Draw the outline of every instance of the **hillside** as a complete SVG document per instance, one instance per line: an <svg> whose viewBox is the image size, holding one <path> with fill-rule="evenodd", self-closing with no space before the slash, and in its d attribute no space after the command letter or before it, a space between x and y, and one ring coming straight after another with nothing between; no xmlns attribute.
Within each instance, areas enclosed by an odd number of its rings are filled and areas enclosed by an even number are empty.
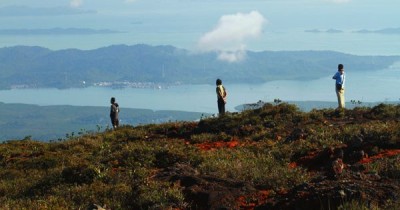
<svg viewBox="0 0 400 210"><path fill-rule="evenodd" d="M74 106L64 105L42 106L27 104L22 104L4 103L0 102L0 142L9 139L20 139L27 138L38 139L45 141L64 139L70 136L79 135L88 132L96 132L103 131L111 125L109 115L109 107L91 106ZM121 108L120 121L122 125L126 124L135 126L141 124L158 123L180 121L191 121L198 120L203 115L207 115L206 113L164 110L155 111L147 109Z"/></svg>
<svg viewBox="0 0 400 210"><path fill-rule="evenodd" d="M78 135L88 132L96 132L103 131L110 127L109 111L109 107L93 106L77 106L63 105L43 106L28 104L24 104L4 103L0 102L0 142L5 140L30 138L31 139L39 139L42 141L51 141L68 138L70 136ZM206 116L210 116L210 113L163 110L156 111L148 109L123 108L120 117L121 124L134 126L139 125L180 121L194 121ZM296 105L302 111L308 112L314 109L336 108L338 102L312 101L288 101L287 103ZM260 101L254 104L246 104L235 107L237 111L259 108L266 104L267 102ZM369 107L375 106L379 103L372 103L364 102L361 104L349 102L346 105L349 109L362 106ZM399 104L399 102L385 102L385 104Z"/></svg>
<svg viewBox="0 0 400 210"><path fill-rule="evenodd" d="M11 141L0 144L0 206L4 209L85 209L102 206L108 209L293 209L400 209L400 182L400 105L379 105L371 108L359 107L339 113L332 109L313 110L309 112L301 112L293 105L282 103L277 105L267 104L260 108L216 117L203 118L198 122L176 122L138 126L123 126L115 131L109 130L72 137L64 141L47 143L29 140Z"/></svg>
<svg viewBox="0 0 400 210"><path fill-rule="evenodd" d="M114 87L129 86L135 86L166 84L213 84L217 77L223 77L225 82L234 83L260 83L276 80L309 80L316 79L329 75L336 71L337 63L345 63L346 68L355 71L369 71L385 69L400 60L400 56L359 56L329 51L276 51L248 52L244 61L236 63L231 63L218 60L215 53L198 53L169 46L160 46L138 45L129 46L123 45L116 45L92 50L65 49L55 51L39 47L20 46L0 48L0 89L21 88L60 88L85 87L97 84L110 84Z"/></svg>

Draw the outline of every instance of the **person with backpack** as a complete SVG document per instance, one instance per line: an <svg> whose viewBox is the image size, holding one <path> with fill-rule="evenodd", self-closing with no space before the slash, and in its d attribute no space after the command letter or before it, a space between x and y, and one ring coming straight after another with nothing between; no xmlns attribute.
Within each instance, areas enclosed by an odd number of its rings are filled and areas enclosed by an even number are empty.
<svg viewBox="0 0 400 210"><path fill-rule="evenodd" d="M222 80L221 79L217 79L216 82L216 88L217 100L219 115L223 115L225 112L225 105L227 101L226 102L227 93L225 88L222 84Z"/></svg>
<svg viewBox="0 0 400 210"><path fill-rule="evenodd" d="M336 80L335 84L335 88L338 101L338 109L341 110L345 108L345 99L344 95L345 91L345 77L344 68L343 64L338 64L338 70L332 78Z"/></svg>
<svg viewBox="0 0 400 210"><path fill-rule="evenodd" d="M110 103L111 101L110 114L111 122L114 129L116 129L119 125L119 111L120 111L118 103L117 104L114 97L112 97Z"/></svg>

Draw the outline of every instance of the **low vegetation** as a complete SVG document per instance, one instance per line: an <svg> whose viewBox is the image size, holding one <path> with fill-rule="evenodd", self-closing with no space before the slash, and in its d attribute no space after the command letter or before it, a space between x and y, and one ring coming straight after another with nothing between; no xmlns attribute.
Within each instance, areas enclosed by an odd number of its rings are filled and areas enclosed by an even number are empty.
<svg viewBox="0 0 400 210"><path fill-rule="evenodd" d="M92 131L102 131L106 129L110 126L109 110L109 106L75 106L63 105L43 106L24 104L4 103L0 102L0 110L7 110L0 113L0 142L9 139L18 139L27 138L36 139L42 141L55 141L83 134ZM121 124L125 124L134 125L152 123L160 123L172 121L192 121L200 118L203 113L197 112L173 111L162 111L164 110L155 111L148 109L139 109L122 107L123 115L120 116Z"/></svg>
<svg viewBox="0 0 400 210"><path fill-rule="evenodd" d="M294 104L266 104L261 108L235 113L229 113L220 117L207 117L197 122L175 122L137 126L124 126L114 130L87 133L56 142L41 142L28 139L7 141L0 144L0 209L87 209L94 205L109 209L292 209L297 208L308 209L400 209L399 195L400 167L400 105L379 105L371 108L359 107L339 113L332 109L314 110L302 113ZM339 159L342 164L339 171L335 169Z"/></svg>

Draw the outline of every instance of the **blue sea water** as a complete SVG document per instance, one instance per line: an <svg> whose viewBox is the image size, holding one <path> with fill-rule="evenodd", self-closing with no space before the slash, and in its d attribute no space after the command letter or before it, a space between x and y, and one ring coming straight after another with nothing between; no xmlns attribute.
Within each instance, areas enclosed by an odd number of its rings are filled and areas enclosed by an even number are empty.
<svg viewBox="0 0 400 210"><path fill-rule="evenodd" d="M115 89L100 87L92 87L80 89L22 89L4 90L0 91L0 97L2 102L7 103L19 103L45 105L65 105L88 106L109 106L109 100L112 96L116 98L121 107L136 108L143 108L155 110L175 110L213 113L217 113L215 86L209 85L181 85L166 88L156 89L127 88L121 89ZM331 77L336 72L333 70L331 75L316 80L306 81L296 81L284 80L268 82L263 84L225 84L228 94L227 111L235 111L236 106L248 103L255 103L261 100L267 102L271 102L275 99L280 99L283 101L319 101L336 102L336 97L334 87L334 81ZM370 72L351 72L351 69L346 69L346 101L354 100L364 102L385 102L392 101L396 102L400 101L400 65L396 64L386 69Z"/></svg>

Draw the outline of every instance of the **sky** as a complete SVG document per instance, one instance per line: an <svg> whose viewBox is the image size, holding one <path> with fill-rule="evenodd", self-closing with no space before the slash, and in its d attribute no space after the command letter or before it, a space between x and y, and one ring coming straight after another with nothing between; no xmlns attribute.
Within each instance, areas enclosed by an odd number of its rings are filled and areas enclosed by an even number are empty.
<svg viewBox="0 0 400 210"><path fill-rule="evenodd" d="M309 46L310 50L332 50L353 53L367 54L375 51L379 54L384 54L385 45L400 39L400 34L383 38L371 36L356 37L353 32L357 30L378 30L388 28L400 28L399 0L232 0L33 0L0 0L0 47L19 45L35 45L55 49L73 48L92 49L115 44L135 44L170 45L202 52L218 51L218 58L230 62L240 61L245 58L246 50L305 50ZM324 33L317 35L304 33L305 30L316 30L324 32L330 29L335 29L346 33L335 35ZM388 54L399 54L394 45ZM374 44L376 38L387 43ZM362 45L368 41L367 47ZM354 46L359 46L356 51Z"/></svg>

